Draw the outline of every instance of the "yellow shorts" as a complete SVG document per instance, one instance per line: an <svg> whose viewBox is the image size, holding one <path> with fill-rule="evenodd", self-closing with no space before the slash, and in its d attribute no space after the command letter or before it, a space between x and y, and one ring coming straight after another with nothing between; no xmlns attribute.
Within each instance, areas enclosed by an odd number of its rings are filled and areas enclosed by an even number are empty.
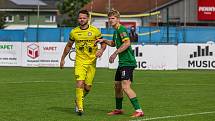
<svg viewBox="0 0 215 121"><path fill-rule="evenodd" d="M93 80L95 75L96 67L96 65L94 64L77 64L75 67L75 76L77 81L80 80L84 80L85 84L88 85L92 85Z"/></svg>

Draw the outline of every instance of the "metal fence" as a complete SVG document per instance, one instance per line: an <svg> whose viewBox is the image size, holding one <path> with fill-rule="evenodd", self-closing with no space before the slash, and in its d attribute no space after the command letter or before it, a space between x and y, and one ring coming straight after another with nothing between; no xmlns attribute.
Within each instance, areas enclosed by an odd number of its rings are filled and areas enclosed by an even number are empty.
<svg viewBox="0 0 215 121"><path fill-rule="evenodd" d="M215 27L167 27L163 26L165 27L138 27L136 28L136 32L138 35L138 42L136 43L155 44L167 44L188 43L200 43L215 42ZM0 30L0 41L11 41L32 42L64 42L68 41L69 37L69 34L72 29L73 28L38 28L40 29L34 28L28 28L24 30ZM112 39L113 29L102 28L100 29L102 33L104 38L111 40ZM130 32L129 30L128 28L128 32Z"/></svg>

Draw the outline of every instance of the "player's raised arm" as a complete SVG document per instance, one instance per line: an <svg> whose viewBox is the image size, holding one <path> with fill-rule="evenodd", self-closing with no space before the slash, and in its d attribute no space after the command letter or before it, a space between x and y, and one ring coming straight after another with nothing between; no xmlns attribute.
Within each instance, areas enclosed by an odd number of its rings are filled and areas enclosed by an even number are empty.
<svg viewBox="0 0 215 121"><path fill-rule="evenodd" d="M97 43L104 43L112 47L115 47L115 42L112 40L100 39L98 39L94 42Z"/></svg>

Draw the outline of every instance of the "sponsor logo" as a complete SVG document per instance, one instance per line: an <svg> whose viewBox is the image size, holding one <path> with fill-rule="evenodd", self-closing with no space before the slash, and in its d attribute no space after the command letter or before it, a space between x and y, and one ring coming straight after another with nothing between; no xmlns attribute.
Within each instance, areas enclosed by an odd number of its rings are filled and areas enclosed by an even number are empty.
<svg viewBox="0 0 215 121"><path fill-rule="evenodd" d="M39 58L39 46L36 44L30 44L32 45L28 45L27 48L27 53L28 57L32 58L33 59L37 58L38 56Z"/></svg>
<svg viewBox="0 0 215 121"><path fill-rule="evenodd" d="M137 68L147 68L147 65L146 67L147 63L146 61L138 61L137 64Z"/></svg>
<svg viewBox="0 0 215 121"><path fill-rule="evenodd" d="M0 49L8 50L12 50L13 49L13 45L0 45Z"/></svg>
<svg viewBox="0 0 215 121"><path fill-rule="evenodd" d="M188 67L199 67L210 68L212 68L210 67L215 68L215 61L205 60L199 60L201 61L197 60L191 60L193 61L189 60L188 63Z"/></svg>
<svg viewBox="0 0 215 121"><path fill-rule="evenodd" d="M197 46L197 51L194 51L191 55L190 53L190 58L194 58L204 56L213 56L213 52L210 52L209 50L209 46L207 46L204 48L200 47L202 46Z"/></svg>
<svg viewBox="0 0 215 121"><path fill-rule="evenodd" d="M214 53L209 50L209 46L205 46L203 49L201 46L197 46L197 51L195 51L191 54L189 56L190 60L188 60L188 67L194 67L201 68L199 67L208 68L215 68L215 61L213 60L207 59L207 60L203 58L207 57L214 56ZM200 58L201 60L198 59L198 60L194 58Z"/></svg>
<svg viewBox="0 0 215 121"><path fill-rule="evenodd" d="M202 21L205 20L215 20L215 4L214 0L198 0L198 9L197 7L198 15L198 20Z"/></svg>
<svg viewBox="0 0 215 121"><path fill-rule="evenodd" d="M211 7L199 6L199 11L202 12L215 12L215 7Z"/></svg>
<svg viewBox="0 0 215 121"><path fill-rule="evenodd" d="M136 58L137 57L142 57L143 55L143 53L139 51L139 47L135 47L133 50L133 52Z"/></svg>
<svg viewBox="0 0 215 121"><path fill-rule="evenodd" d="M127 36L128 36L126 32L124 32L120 34L121 38L123 38Z"/></svg>
<svg viewBox="0 0 215 121"><path fill-rule="evenodd" d="M206 12L215 12L215 7L209 7L199 6L199 11Z"/></svg>
<svg viewBox="0 0 215 121"><path fill-rule="evenodd" d="M142 57L143 55L142 51L141 53L139 47L134 47L136 48L132 49L135 57ZM146 64L147 66L147 62L145 61L137 61L137 68L147 68Z"/></svg>
<svg viewBox="0 0 215 121"><path fill-rule="evenodd" d="M45 51L53 52L57 50L57 46L44 46L43 49Z"/></svg>

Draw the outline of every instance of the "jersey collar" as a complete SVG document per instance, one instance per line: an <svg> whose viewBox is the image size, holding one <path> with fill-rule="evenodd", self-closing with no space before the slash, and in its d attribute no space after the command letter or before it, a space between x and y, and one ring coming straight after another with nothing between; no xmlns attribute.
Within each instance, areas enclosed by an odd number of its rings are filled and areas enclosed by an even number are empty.
<svg viewBox="0 0 215 121"><path fill-rule="evenodd" d="M87 30L88 29L90 25L87 25L89 26L85 29L82 29L80 26L78 27L82 30Z"/></svg>
<svg viewBox="0 0 215 121"><path fill-rule="evenodd" d="M117 24L117 28L116 29L118 30L120 28L121 24Z"/></svg>

